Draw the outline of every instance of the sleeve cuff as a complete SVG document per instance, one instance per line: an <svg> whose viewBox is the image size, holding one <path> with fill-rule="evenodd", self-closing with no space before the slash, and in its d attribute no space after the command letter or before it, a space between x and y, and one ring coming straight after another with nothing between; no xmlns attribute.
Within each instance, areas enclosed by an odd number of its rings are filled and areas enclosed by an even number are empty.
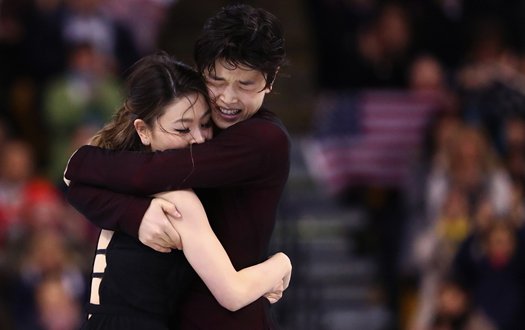
<svg viewBox="0 0 525 330"><path fill-rule="evenodd" d="M119 226L122 231L123 232L133 237L138 238L138 233L143 217L150 205L152 198L135 198L132 203L130 203L122 217L123 221L121 221Z"/></svg>

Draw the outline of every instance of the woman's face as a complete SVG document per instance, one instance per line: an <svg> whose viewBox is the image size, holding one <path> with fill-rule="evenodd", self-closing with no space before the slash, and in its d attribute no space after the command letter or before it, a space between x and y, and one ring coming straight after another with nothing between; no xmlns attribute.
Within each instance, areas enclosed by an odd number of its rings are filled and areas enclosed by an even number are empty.
<svg viewBox="0 0 525 330"><path fill-rule="evenodd" d="M164 114L155 121L152 128L147 126L142 120L135 121L135 127L144 145L149 145L153 151L162 151L168 149L175 149L184 148L194 143L201 143L212 138L212 129L210 109L203 96L196 93L177 99L166 108Z"/></svg>

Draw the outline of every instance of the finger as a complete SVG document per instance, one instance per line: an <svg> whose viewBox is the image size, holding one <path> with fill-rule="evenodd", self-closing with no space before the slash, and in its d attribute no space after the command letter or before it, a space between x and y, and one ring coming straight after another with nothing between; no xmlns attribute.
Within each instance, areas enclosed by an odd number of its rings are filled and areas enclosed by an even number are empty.
<svg viewBox="0 0 525 330"><path fill-rule="evenodd" d="M263 296L269 300L274 300L274 302L277 298L278 297L273 294L268 293Z"/></svg>
<svg viewBox="0 0 525 330"><path fill-rule="evenodd" d="M284 278L283 278L275 285L269 293L279 293L283 291L284 291Z"/></svg>
<svg viewBox="0 0 525 330"><path fill-rule="evenodd" d="M172 243L170 238L165 234L160 235L155 241L155 243L164 248L168 248L171 249L174 244L175 243Z"/></svg>
<svg viewBox="0 0 525 330"><path fill-rule="evenodd" d="M153 249L158 250L163 250L158 252L171 252L171 247L170 249L171 244L168 239L168 237L164 234L156 234L156 235L148 237L149 238L142 240L141 238L140 240L143 244ZM170 251L166 251L166 249L168 250Z"/></svg>
<svg viewBox="0 0 525 330"><path fill-rule="evenodd" d="M154 244L148 245L148 246L156 251L163 253L168 253L172 251L171 248L169 248L162 246L158 244L152 243Z"/></svg>
<svg viewBox="0 0 525 330"><path fill-rule="evenodd" d="M169 202L165 200L162 200L161 204L160 204L162 209L166 214L175 218L180 218L182 217L180 213L174 204Z"/></svg>
<svg viewBox="0 0 525 330"><path fill-rule="evenodd" d="M174 230L166 230L165 232L166 238L165 243L166 241L166 246L168 246L174 249L181 250L182 250L182 242L180 236L177 231L173 229Z"/></svg>
<svg viewBox="0 0 525 330"><path fill-rule="evenodd" d="M278 296L280 297L274 297L273 300L274 302L272 303L275 303L281 300L282 296Z"/></svg>
<svg viewBox="0 0 525 330"><path fill-rule="evenodd" d="M266 297L271 297L275 298L280 297L284 294L283 293L282 291L270 291L272 292L268 292L263 295Z"/></svg>
<svg viewBox="0 0 525 330"><path fill-rule="evenodd" d="M274 303L278 301L282 298L282 293L281 295L269 294L270 295L266 295L265 298L269 300L272 303Z"/></svg>
<svg viewBox="0 0 525 330"><path fill-rule="evenodd" d="M264 297L272 304L276 303L278 300L270 297Z"/></svg>
<svg viewBox="0 0 525 330"><path fill-rule="evenodd" d="M282 296L283 295L269 294L265 296L266 298L271 299L277 300L281 298Z"/></svg>
<svg viewBox="0 0 525 330"><path fill-rule="evenodd" d="M166 240L170 243L168 245L179 250L182 250L182 240L180 236L180 235L172 223L169 219L167 219L167 223L164 227L164 232L166 236Z"/></svg>
<svg viewBox="0 0 525 330"><path fill-rule="evenodd" d="M285 290L289 287L291 279L292 272L290 271L283 279L283 290Z"/></svg>

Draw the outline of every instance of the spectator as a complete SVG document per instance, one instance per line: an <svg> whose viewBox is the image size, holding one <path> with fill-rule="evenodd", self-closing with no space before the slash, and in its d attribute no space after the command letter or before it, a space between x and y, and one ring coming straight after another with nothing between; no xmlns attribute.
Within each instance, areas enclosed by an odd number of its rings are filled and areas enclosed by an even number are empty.
<svg viewBox="0 0 525 330"><path fill-rule="evenodd" d="M489 142L485 137L480 129L467 126L458 131L448 149L444 151L444 155L439 162L433 164L427 179L427 217L431 223L436 220L450 187L454 186L464 191L468 198L471 212L475 209L478 201L486 196L492 202L496 214L504 214L509 211L511 198L511 185L510 180L504 168L499 165L497 156L493 151Z"/></svg>
<svg viewBox="0 0 525 330"><path fill-rule="evenodd" d="M2 246L10 239L14 238L21 228L22 224L21 220L23 208L26 204L26 198L34 186L40 186L45 185L45 179L37 178L35 174L35 165L32 147L23 141L15 140L9 140L1 150L0 165L0 242ZM49 189L53 190L52 186L48 185Z"/></svg>
<svg viewBox="0 0 525 330"><path fill-rule="evenodd" d="M468 293L456 283L452 280L445 280L441 283L436 300L437 310L429 328L431 330L453 330L457 329L466 330L496 330L495 326L488 319L484 314L471 306L470 299ZM418 328L422 330L427 328Z"/></svg>
<svg viewBox="0 0 525 330"><path fill-rule="evenodd" d="M434 305L438 300L438 287L445 279L449 272L452 260L457 251L458 246L469 234L471 223L468 201L467 197L462 190L452 188L448 193L439 217L435 223L418 237L416 243L415 256L421 272L419 288L418 310L415 315L414 326L417 329L425 329L429 327L434 316L438 313L439 307Z"/></svg>
<svg viewBox="0 0 525 330"><path fill-rule="evenodd" d="M87 287L86 275L79 260L66 243L64 236L52 229L32 233L20 256L13 255L13 268L11 274L11 284L9 288L8 300L12 315L17 328L24 329L37 329L41 321L48 322L49 309L56 307L61 308L73 301L75 305L85 300ZM57 279L68 293L68 295L61 294L57 296L47 294L57 293L44 285L51 277ZM50 303L52 299L68 298L66 301L60 301L47 306L38 305L44 302ZM59 317L64 310L54 310ZM75 306L69 306L74 310Z"/></svg>
<svg viewBox="0 0 525 330"><path fill-rule="evenodd" d="M42 330L71 330L80 328L82 319L80 302L75 297L69 289L59 277L49 276L40 283L36 289L35 296L36 303L37 321Z"/></svg>
<svg viewBox="0 0 525 330"><path fill-rule="evenodd" d="M467 239L460 249L454 261L452 272L459 280L462 286L471 293L473 306L483 311L492 322L500 329L510 330L521 329L525 321L523 313L525 306L525 287L523 280L525 275L524 268L525 263L522 237L509 219L493 219L482 233L475 233Z"/></svg>
<svg viewBox="0 0 525 330"><path fill-rule="evenodd" d="M66 45L84 43L91 44L95 51L109 58L117 60L117 73L121 73L135 62L139 58L137 48L130 32L124 25L104 13L101 0L65 0L64 17L62 22L61 31L63 37Z"/></svg>
<svg viewBox="0 0 525 330"><path fill-rule="evenodd" d="M44 109L47 120L47 125L52 133L50 146L51 150L48 165L48 176L58 187L62 187L62 175L69 155L81 145L85 144L88 139L111 117L115 110L121 102L121 83L112 70L112 59L99 52L96 47L88 43L81 43L72 46L70 51L68 69L64 74L53 81L48 87L44 96Z"/></svg>

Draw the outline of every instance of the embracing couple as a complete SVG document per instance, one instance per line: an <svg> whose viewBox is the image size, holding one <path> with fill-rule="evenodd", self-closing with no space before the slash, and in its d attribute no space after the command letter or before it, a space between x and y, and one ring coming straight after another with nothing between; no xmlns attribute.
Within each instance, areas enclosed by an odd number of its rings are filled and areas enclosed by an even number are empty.
<svg viewBox="0 0 525 330"><path fill-rule="evenodd" d="M223 8L206 22L194 50L196 70L163 53L146 56L133 66L127 78L125 100L111 121L95 135L89 145L81 147L70 159L65 174L68 201L102 230L99 239L93 265L91 292L84 329L276 329L270 314L270 304L279 300L289 284L292 269L289 257L280 252L268 257L268 247L275 223L278 204L288 177L290 142L285 128L275 115L262 107L265 95L270 92L279 70L285 61L283 31L276 17L265 10L244 5L232 5Z"/></svg>

